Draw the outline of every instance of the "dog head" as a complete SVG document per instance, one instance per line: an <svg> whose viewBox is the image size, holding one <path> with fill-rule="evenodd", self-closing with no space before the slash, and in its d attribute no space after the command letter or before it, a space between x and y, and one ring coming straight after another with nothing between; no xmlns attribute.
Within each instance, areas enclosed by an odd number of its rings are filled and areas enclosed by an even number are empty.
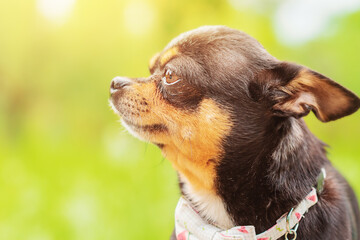
<svg viewBox="0 0 360 240"><path fill-rule="evenodd" d="M256 143L258 149L262 147L261 143L271 140L272 131L276 131L277 123L292 119L298 119L313 111L318 119L325 122L337 119L355 112L360 107L360 100L351 92L328 78L305 67L278 60L269 54L256 40L242 32L221 26L211 26L196 29L182 34L170 42L163 51L157 54L150 60L149 67L151 75L146 78L136 78L116 77L111 84L111 104L115 112L121 116L123 125L135 136L158 145L167 159L171 161L175 169L190 182L195 189L214 191L214 181L216 177L216 168L222 160L225 153L230 154L241 147L243 154L247 154L247 149Z"/></svg>

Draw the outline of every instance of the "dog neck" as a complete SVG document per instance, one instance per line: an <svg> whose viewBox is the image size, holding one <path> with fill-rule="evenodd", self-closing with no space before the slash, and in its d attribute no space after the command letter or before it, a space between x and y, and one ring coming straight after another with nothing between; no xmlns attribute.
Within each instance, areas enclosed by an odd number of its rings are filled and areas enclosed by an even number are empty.
<svg viewBox="0 0 360 240"><path fill-rule="evenodd" d="M254 225L258 231L263 231L271 227L282 214L298 204L316 182L316 178L321 168L328 164L325 154L324 146L308 129L302 120L291 118L284 121L276 121L268 126L266 130L260 131L264 138L254 136L255 141L249 143L241 142L237 145L235 140L229 139L232 144L216 169L215 192L197 190L185 175L179 172L179 180L182 194L191 201L201 216L209 222L225 229L238 225Z"/></svg>
<svg viewBox="0 0 360 240"><path fill-rule="evenodd" d="M259 231L263 231L270 227L279 216L296 204L302 199L316 182L316 178L320 171L328 162L325 155L324 144L317 139L310 132L303 121L292 118L284 120L278 119L266 127L261 134L266 137L255 137L256 140L250 143L241 143L226 153L226 155L217 169L218 188L218 194L222 198L235 225L243 225L250 224L255 226ZM228 139L233 142L237 142L230 139Z"/></svg>

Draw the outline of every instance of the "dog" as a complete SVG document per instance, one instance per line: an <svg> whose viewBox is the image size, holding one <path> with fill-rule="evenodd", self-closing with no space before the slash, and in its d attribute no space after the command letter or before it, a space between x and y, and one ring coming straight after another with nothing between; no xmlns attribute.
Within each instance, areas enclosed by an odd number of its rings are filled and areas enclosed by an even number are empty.
<svg viewBox="0 0 360 240"><path fill-rule="evenodd" d="M123 126L132 134L142 140L150 142L158 146L177 172L182 196L177 208L185 207L177 213L175 225L180 224L173 233L172 239L300 239L304 240L345 239L360 240L360 219L359 208L354 192L342 176L331 164L326 156L326 146L309 131L302 118L312 112L322 122L332 121L354 113L360 107L360 99L353 93L332 80L306 67L276 59L267 52L258 41L243 32L223 26L204 26L179 35L150 60L149 67L151 75L146 78L117 77L112 80L110 90L110 103L113 109L121 118ZM297 209L310 199L313 203L301 212ZM253 231L274 234L270 236L252 234L252 238L246 236ZM181 217L186 217L181 211L188 211L191 216L181 225ZM206 235L208 229L213 236Z"/></svg>

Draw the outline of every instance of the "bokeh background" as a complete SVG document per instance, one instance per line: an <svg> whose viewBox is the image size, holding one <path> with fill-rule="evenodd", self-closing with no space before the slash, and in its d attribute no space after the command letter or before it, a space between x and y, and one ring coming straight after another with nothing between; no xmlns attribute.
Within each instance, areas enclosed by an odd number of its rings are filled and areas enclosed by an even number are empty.
<svg viewBox="0 0 360 240"><path fill-rule="evenodd" d="M137 77L148 75L147 64L152 55L163 48L166 43L180 33L204 25L220 24L243 30L258 39L270 53L280 59L298 62L326 75L360 95L360 0L263 0L188 0L176 1L154 0L10 0L0 0L0 240L24 240L167 239L173 229L173 214L179 194L175 173L156 147L133 138L122 127L108 105L108 92L111 79L118 75ZM320 123L313 115L305 117L310 129L322 140L330 145L329 156L333 163L347 178L360 196L360 112L351 116L326 124Z"/></svg>

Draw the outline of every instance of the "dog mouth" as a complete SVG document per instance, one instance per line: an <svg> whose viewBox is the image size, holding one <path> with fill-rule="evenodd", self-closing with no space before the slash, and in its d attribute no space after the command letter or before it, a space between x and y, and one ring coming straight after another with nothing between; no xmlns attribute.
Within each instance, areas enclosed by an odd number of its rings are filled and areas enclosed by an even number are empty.
<svg viewBox="0 0 360 240"><path fill-rule="evenodd" d="M166 132L168 131L167 127L163 124L157 123L159 124L147 124L141 125L134 123L131 121L123 117L122 116L122 120L123 124L124 124L133 130L137 132L141 132L154 133Z"/></svg>
<svg viewBox="0 0 360 240"><path fill-rule="evenodd" d="M143 133L152 134L166 132L168 131L168 128L163 123L145 124L139 123L139 121L135 121L135 118L141 122L141 112L134 113L127 108L121 107L119 108L115 105L113 97L109 99L109 104L115 113L121 117L121 121L123 126L131 133L136 136L140 137L139 134ZM131 118L128 117L129 113L131 116ZM128 104L123 104L126 105Z"/></svg>

